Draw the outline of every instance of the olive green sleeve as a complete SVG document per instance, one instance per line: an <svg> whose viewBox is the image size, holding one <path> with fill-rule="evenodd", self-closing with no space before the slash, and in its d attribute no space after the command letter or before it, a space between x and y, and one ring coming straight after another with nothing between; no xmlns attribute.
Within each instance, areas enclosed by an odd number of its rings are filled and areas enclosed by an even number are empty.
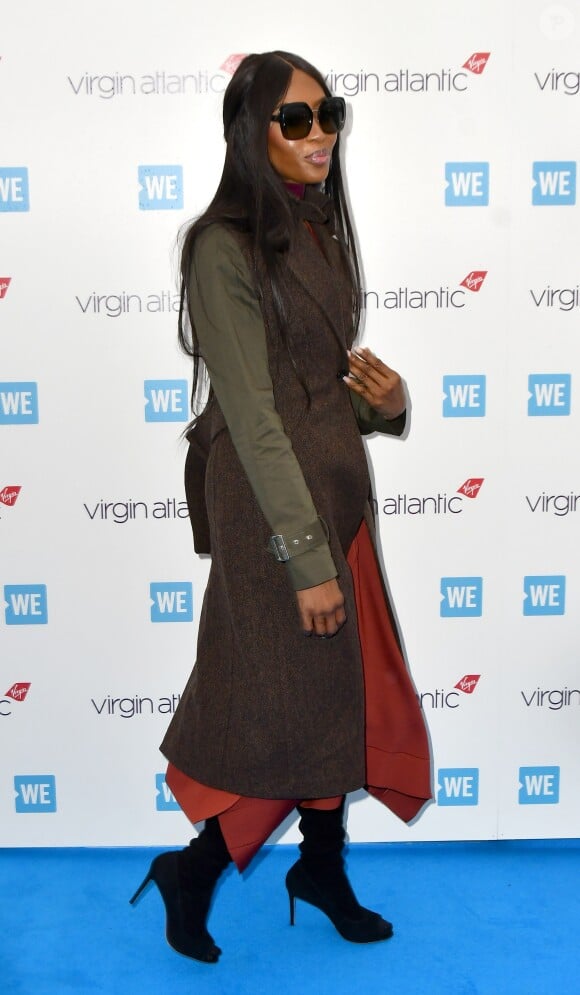
<svg viewBox="0 0 580 995"><path fill-rule="evenodd" d="M261 509L273 532L286 537L307 534L310 526L317 522L318 515L295 454L275 406L272 383L269 371L265 328L255 289L241 250L232 235L218 226L212 226L200 235L196 243L188 290L190 307L200 346L212 386L229 429L233 443ZM292 556L285 564L292 585L296 591L317 585L336 576L337 572L326 538L322 533L305 551Z"/></svg>
<svg viewBox="0 0 580 995"><path fill-rule="evenodd" d="M351 402L361 434L365 435L375 432L399 436L403 433L406 421L406 411L392 420L387 419L372 408L366 399L353 391L350 391Z"/></svg>

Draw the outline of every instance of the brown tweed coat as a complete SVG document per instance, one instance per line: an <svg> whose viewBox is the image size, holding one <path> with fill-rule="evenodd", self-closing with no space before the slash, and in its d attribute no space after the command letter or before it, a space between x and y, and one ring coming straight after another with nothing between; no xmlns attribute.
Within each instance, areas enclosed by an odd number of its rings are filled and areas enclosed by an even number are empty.
<svg viewBox="0 0 580 995"><path fill-rule="evenodd" d="M339 376L348 366L346 352L352 341L352 312L340 249L327 218L324 198L312 193L306 201L296 201L297 235L287 261L286 278L292 302L289 325L293 353L310 393L310 408L286 349L281 347L271 298L262 301L275 403L318 512L328 526L330 547L346 602L347 624L330 640L304 637L299 623L294 591L282 566L266 548L272 531L263 515L234 448L226 422L214 398L198 425L210 442L204 483L212 563L199 624L197 661L161 747L168 760L185 773L206 785L246 796L299 799L332 796L360 788L365 782L364 694L362 668L351 575L345 557L364 516L371 516L368 504L370 485L365 453L348 389ZM203 506L194 453L186 468L186 488L194 518Z"/></svg>

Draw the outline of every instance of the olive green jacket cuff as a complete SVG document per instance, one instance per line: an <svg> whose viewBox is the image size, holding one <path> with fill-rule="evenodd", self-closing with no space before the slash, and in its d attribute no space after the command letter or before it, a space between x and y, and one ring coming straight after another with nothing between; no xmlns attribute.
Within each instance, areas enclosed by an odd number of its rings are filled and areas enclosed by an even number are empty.
<svg viewBox="0 0 580 995"><path fill-rule="evenodd" d="M394 419L389 420L373 409L364 397L351 391L350 395L353 408L361 434L366 435L375 432L399 436L403 433L406 422L406 410Z"/></svg>

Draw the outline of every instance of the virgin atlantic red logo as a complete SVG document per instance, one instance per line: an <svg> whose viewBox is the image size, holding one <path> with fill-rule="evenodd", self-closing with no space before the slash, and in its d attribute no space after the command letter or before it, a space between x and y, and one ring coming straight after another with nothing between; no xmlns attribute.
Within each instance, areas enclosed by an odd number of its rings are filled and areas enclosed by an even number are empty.
<svg viewBox="0 0 580 995"><path fill-rule="evenodd" d="M10 698L15 701L20 702L24 701L27 695L31 685L31 682L17 682L11 686L5 694L5 698Z"/></svg>
<svg viewBox="0 0 580 995"><path fill-rule="evenodd" d="M471 499L477 498L485 478L469 478L458 488L457 492L462 494Z"/></svg>
<svg viewBox="0 0 580 995"><path fill-rule="evenodd" d="M11 507L15 504L21 489L21 486L9 485L3 488L0 492L0 504Z"/></svg>
<svg viewBox="0 0 580 995"><path fill-rule="evenodd" d="M5 297L9 286L11 281L11 277L0 277L0 300Z"/></svg>
<svg viewBox="0 0 580 995"><path fill-rule="evenodd" d="M459 285L475 293L479 292L487 275L487 271L471 271Z"/></svg>
<svg viewBox="0 0 580 995"><path fill-rule="evenodd" d="M487 52L475 52L465 62L462 67L477 75L481 75L485 69L491 53Z"/></svg>
<svg viewBox="0 0 580 995"><path fill-rule="evenodd" d="M472 694L476 688L481 675L466 675L460 679L455 686L455 688L467 694Z"/></svg>
<svg viewBox="0 0 580 995"><path fill-rule="evenodd" d="M233 75L241 62L246 56L245 54L232 54L227 57L227 59L221 64L220 69L229 74L229 75Z"/></svg>

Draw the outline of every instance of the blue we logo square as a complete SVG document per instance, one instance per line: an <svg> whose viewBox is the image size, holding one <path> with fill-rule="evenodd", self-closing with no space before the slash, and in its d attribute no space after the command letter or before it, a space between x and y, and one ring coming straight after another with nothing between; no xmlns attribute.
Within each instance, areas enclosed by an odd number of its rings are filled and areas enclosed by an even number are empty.
<svg viewBox="0 0 580 995"><path fill-rule="evenodd" d="M532 173L533 177L532 206L573 206L576 201L576 162L570 161L538 161L533 163Z"/></svg>
<svg viewBox="0 0 580 995"><path fill-rule="evenodd" d="M164 773L159 773L155 775L156 793L156 811L179 811L180 807L166 782Z"/></svg>
<svg viewBox="0 0 580 995"><path fill-rule="evenodd" d="M527 616L548 615L565 615L566 579L564 575L553 575L539 576L524 576L524 597L523 614Z"/></svg>
<svg viewBox="0 0 580 995"><path fill-rule="evenodd" d="M30 211L29 200L29 192L28 169L24 167L0 167L0 212L26 212Z"/></svg>
<svg viewBox="0 0 580 995"><path fill-rule="evenodd" d="M537 767L519 767L519 804L559 804L560 779L560 766Z"/></svg>
<svg viewBox="0 0 580 995"><path fill-rule="evenodd" d="M478 806L479 786L479 768L447 768L438 770L437 785L438 790L437 797L437 806Z"/></svg>
<svg viewBox="0 0 580 995"><path fill-rule="evenodd" d="M445 375L443 379L443 393L444 397L442 413L444 418L457 417L484 417L486 412L486 375Z"/></svg>
<svg viewBox="0 0 580 995"><path fill-rule="evenodd" d="M188 386L186 380L148 380L144 382L145 406L145 422L180 421L186 421L188 417Z"/></svg>
<svg viewBox="0 0 580 995"><path fill-rule="evenodd" d="M480 617L482 613L482 590L483 582L482 577L443 577L441 581L440 594L441 598L440 607L440 616L448 618L461 617Z"/></svg>
<svg viewBox="0 0 580 995"><path fill-rule="evenodd" d="M38 390L36 382L0 382L0 424L38 424L39 420L38 399Z"/></svg>
<svg viewBox="0 0 580 995"><path fill-rule="evenodd" d="M193 618L193 594L191 582L166 582L164 583L150 583L150 590L151 608L150 615L152 623L175 622L191 622Z"/></svg>
<svg viewBox="0 0 580 995"><path fill-rule="evenodd" d="M446 182L445 195L445 205L451 207L459 206L476 207L489 206L489 162L446 162L445 167L445 178Z"/></svg>
<svg viewBox="0 0 580 995"><path fill-rule="evenodd" d="M45 584L33 584L31 585L8 585L4 586L5 619L6 625L31 625L48 623L47 588Z"/></svg>
<svg viewBox="0 0 580 995"><path fill-rule="evenodd" d="M569 416L571 411L571 374L534 374L528 376L528 416Z"/></svg>
<svg viewBox="0 0 580 995"><path fill-rule="evenodd" d="M139 165L138 174L140 188L139 197L139 210L177 210L183 208L183 170L181 165Z"/></svg>
<svg viewBox="0 0 580 995"><path fill-rule="evenodd" d="M18 775L14 777L15 803L15 809L18 814L31 813L53 813L57 811L56 790L56 780L54 775Z"/></svg>

